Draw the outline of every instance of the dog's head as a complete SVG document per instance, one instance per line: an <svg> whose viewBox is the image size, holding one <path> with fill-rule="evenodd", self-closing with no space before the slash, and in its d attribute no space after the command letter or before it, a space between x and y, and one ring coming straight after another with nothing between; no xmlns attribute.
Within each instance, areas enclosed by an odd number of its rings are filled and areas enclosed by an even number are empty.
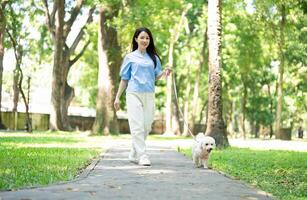
<svg viewBox="0 0 307 200"><path fill-rule="evenodd" d="M201 142L201 148L208 152L209 154L215 147L215 142L214 138L213 138L209 136L205 136L204 140L202 141Z"/></svg>
<svg viewBox="0 0 307 200"><path fill-rule="evenodd" d="M216 146L215 141L216 140L212 137L208 136L206 136L202 133L201 133L197 135L196 139L200 144L200 148L205 151L209 154L215 147Z"/></svg>

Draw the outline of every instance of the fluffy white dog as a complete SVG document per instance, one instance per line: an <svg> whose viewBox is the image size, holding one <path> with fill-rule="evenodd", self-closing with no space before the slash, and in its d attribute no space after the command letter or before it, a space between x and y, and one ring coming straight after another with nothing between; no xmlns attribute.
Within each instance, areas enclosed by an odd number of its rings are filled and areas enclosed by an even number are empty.
<svg viewBox="0 0 307 200"><path fill-rule="evenodd" d="M214 138L209 136L205 136L204 133L198 133L194 141L192 148L193 161L196 167L200 167L202 166L206 169L208 168L207 163L208 165L208 160L211 152L215 147L215 140Z"/></svg>

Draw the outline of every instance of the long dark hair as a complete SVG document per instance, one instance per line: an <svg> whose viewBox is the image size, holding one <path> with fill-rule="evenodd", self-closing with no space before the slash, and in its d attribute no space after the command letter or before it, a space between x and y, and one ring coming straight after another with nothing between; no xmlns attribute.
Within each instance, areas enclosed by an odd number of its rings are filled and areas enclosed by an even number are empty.
<svg viewBox="0 0 307 200"><path fill-rule="evenodd" d="M132 39L132 51L135 51L138 47L138 45L136 41L135 40L139 35L140 33L144 31L145 32L149 35L150 41L148 47L147 46L146 51L149 55L153 61L154 63L155 68L157 64L156 57L157 56L159 60L161 60L159 56L155 47L154 42L151 31L147 28L146 27L142 27L137 29L136 28L134 35Z"/></svg>

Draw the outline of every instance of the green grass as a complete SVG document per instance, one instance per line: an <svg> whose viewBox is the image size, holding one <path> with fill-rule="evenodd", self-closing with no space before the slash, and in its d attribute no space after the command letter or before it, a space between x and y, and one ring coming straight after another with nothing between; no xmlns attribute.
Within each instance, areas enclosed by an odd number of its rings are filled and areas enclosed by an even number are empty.
<svg viewBox="0 0 307 200"><path fill-rule="evenodd" d="M0 132L0 190L8 190L26 187L45 185L74 179L80 172L80 170L86 167L94 157L98 156L102 149L100 143L102 137L87 137L84 135L77 133L73 133L67 134L62 132L58 133L44 132L42 133L38 132L30 134L19 132L8 133Z"/></svg>
<svg viewBox="0 0 307 200"><path fill-rule="evenodd" d="M269 151L233 148L228 148L223 150L215 150L209 160L209 164L213 169L221 172L233 178L242 180L263 190L272 194L279 199L284 200L300 200L307 199L307 152L281 151L274 150ZM191 149L181 149L177 149L189 157L191 157Z"/></svg>

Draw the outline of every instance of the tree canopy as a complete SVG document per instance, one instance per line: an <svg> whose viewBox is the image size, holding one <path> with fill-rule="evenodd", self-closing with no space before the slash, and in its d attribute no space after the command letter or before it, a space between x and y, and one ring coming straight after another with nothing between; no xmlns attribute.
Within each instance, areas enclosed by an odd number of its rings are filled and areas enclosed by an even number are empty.
<svg viewBox="0 0 307 200"><path fill-rule="evenodd" d="M273 134L279 105L281 109L280 122L282 128L290 127L296 129L300 126L307 128L307 5L305 1L283 0L255 1L223 0L221 6L222 10L221 37L221 52L223 117L228 133L240 133L245 136L248 132L258 137L260 133ZM208 98L208 48L206 34L207 28L208 6L207 1L191 0L135 0L77 1L67 0L63 6L63 36L63 57L69 52L68 60L75 65L65 72L67 76L67 85L74 89L75 95L70 97L68 105L95 108L98 88L98 17L99 13L97 7L104 6L108 11L105 26L114 29L117 35L118 47L111 50L122 56L130 51L132 34L137 27L146 26L152 31L164 68L170 64L169 55L171 38L174 30L178 31L178 38L173 45L173 70L179 97L177 108L189 112L186 116L189 122L206 124L206 109ZM55 50L54 26L49 26L56 21L53 1L43 0L33 0L26 3L19 1L6 1L7 5L0 8L5 12L6 28L20 40L24 51L21 68L32 77L31 98L31 104L38 104L50 103L53 67ZM4 33L4 66L2 85L2 97L12 97L13 71L12 62L8 59L13 59L11 53L13 46L10 42L8 35ZM161 81L157 83L156 96L156 103L158 111L165 113L167 91L165 81ZM81 28L83 32L79 45L73 46ZM91 8L96 8L92 13L93 21L86 23ZM282 106L278 98L278 88L282 88ZM183 132L182 117L177 114L181 132ZM43 90L47 96L45 100L38 97ZM183 17L182 14L190 3L191 7ZM181 30L175 29L183 18ZM279 79L282 66L283 79ZM111 56L108 61L110 66L113 61ZM5 101L13 101L12 98L5 98ZM49 12L49 25L46 8ZM61 65L65 65L64 60Z"/></svg>

